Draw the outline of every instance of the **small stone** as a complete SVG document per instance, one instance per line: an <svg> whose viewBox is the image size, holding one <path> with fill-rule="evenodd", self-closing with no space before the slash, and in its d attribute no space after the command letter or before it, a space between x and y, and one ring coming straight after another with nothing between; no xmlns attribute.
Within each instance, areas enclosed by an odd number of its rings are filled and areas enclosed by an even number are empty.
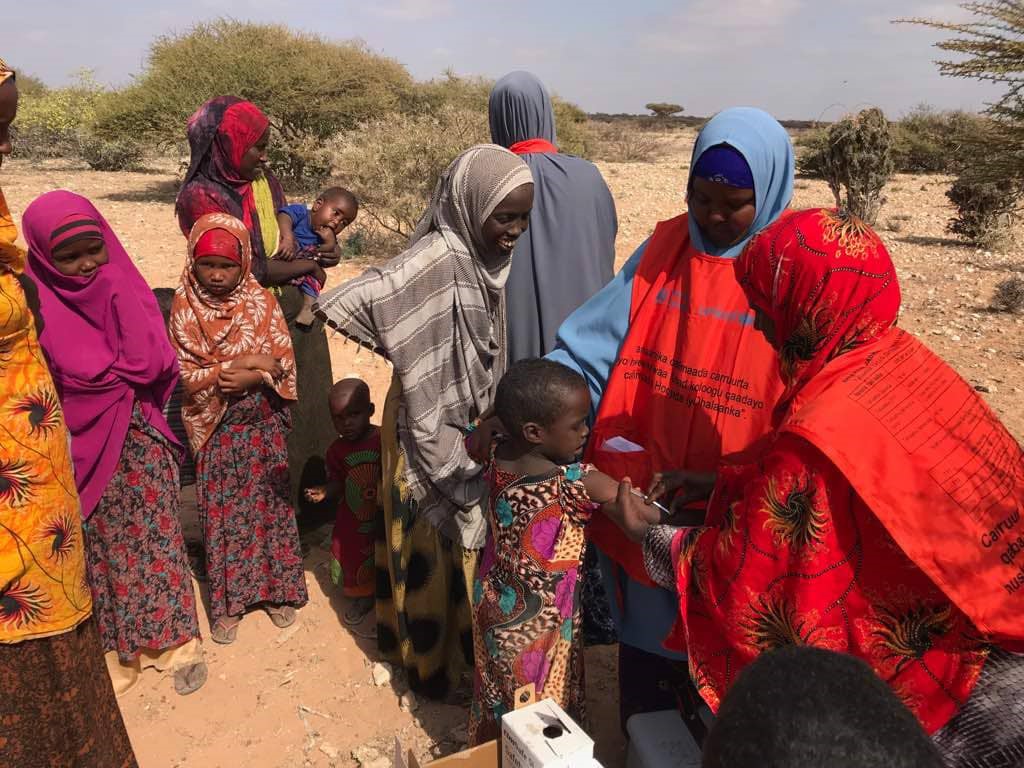
<svg viewBox="0 0 1024 768"><path fill-rule="evenodd" d="M324 742L319 745L319 750L331 760L337 760L340 754L339 749L327 742Z"/></svg>
<svg viewBox="0 0 1024 768"><path fill-rule="evenodd" d="M351 751L351 758L362 766L368 766L373 762L380 759L381 755L377 748L369 744L366 744Z"/></svg>
<svg viewBox="0 0 1024 768"><path fill-rule="evenodd" d="M982 393L990 393L990 388L985 385L978 384L974 386L975 390Z"/></svg>
<svg viewBox="0 0 1024 768"><path fill-rule="evenodd" d="M951 341L955 342L959 342L961 339L960 335L954 334L950 336Z"/></svg>
<svg viewBox="0 0 1024 768"><path fill-rule="evenodd" d="M372 680L375 686L382 687L389 684L392 678L392 671L390 665L383 663L374 663L371 669Z"/></svg>
<svg viewBox="0 0 1024 768"><path fill-rule="evenodd" d="M403 710L407 712L415 712L419 705L414 694L410 691L403 694L400 699L400 705Z"/></svg>

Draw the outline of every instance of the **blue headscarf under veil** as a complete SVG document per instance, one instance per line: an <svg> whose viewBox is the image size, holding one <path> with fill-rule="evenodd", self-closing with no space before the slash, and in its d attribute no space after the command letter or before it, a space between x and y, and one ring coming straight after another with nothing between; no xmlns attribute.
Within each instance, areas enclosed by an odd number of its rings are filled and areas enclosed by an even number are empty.
<svg viewBox="0 0 1024 768"><path fill-rule="evenodd" d="M777 219L788 206L792 198L795 174L795 161L793 147L788 134L778 121L766 112L755 108L740 107L724 110L711 119L698 134L691 161L691 174L703 154L708 150L723 144L733 147L743 155L754 178L756 217L746 236L736 244L723 248L718 248L705 238L693 218L689 218L689 230L692 243L698 250L711 255L732 258L738 256L752 237Z"/></svg>

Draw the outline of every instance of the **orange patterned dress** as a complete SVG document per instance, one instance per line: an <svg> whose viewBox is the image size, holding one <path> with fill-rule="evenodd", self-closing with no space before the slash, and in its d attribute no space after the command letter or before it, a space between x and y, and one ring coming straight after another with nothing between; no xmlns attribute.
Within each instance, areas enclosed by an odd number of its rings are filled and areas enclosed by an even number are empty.
<svg viewBox="0 0 1024 768"><path fill-rule="evenodd" d="M53 382L38 342L34 320L18 277L24 267L24 253L15 243L17 232L4 197L0 190L0 644L64 634L90 616L92 605L89 586L86 580L79 500L74 478L65 423Z"/></svg>

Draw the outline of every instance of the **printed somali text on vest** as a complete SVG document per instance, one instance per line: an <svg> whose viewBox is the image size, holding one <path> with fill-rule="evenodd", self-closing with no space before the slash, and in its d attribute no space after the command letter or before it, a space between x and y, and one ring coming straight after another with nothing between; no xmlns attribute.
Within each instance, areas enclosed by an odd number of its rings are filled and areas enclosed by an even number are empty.
<svg viewBox="0 0 1024 768"><path fill-rule="evenodd" d="M679 360L642 346L635 346L632 356L625 352L615 364L628 369L623 374L624 380L636 379L652 389L654 394L664 396L691 407L696 407L737 418L743 417L747 409L764 410L765 402L749 396L746 392L749 388L749 381L724 372L692 367Z"/></svg>

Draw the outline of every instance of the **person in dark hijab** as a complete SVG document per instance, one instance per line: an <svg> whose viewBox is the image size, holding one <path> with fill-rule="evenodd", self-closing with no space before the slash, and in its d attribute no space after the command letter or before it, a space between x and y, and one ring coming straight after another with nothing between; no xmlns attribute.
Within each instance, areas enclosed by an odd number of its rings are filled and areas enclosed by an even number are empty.
<svg viewBox="0 0 1024 768"><path fill-rule="evenodd" d="M587 160L558 152L554 115L549 94L538 78L528 72L513 72L498 80L489 97L489 118L492 141L523 157L533 174L535 194L529 229L516 244L506 290L509 364L521 359L543 356L554 348L556 332L564 320L610 281L613 276L617 219L613 198L598 169Z"/></svg>

